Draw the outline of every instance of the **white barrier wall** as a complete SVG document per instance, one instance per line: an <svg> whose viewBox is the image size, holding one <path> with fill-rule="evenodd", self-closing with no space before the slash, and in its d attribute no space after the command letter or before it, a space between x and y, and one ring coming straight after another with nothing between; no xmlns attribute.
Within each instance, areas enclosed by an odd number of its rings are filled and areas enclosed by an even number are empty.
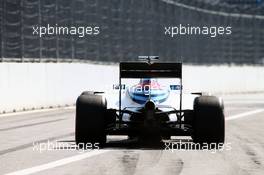
<svg viewBox="0 0 264 175"><path fill-rule="evenodd" d="M74 104L77 97L83 90L95 90L102 91L107 88L111 88L114 83L118 83L118 65L100 65L73 63L0 63L0 113L4 112L10 112L14 110L19 111L24 109L28 109L64 105L70 105ZM183 67L183 85L185 90L190 91L202 91L216 93L251 92L264 91L264 67L258 67L244 66L240 67L216 66L195 66L187 65Z"/></svg>
<svg viewBox="0 0 264 175"><path fill-rule="evenodd" d="M118 74L118 69L111 66L91 65L87 64L65 63L0 63L0 113L4 111L9 112L9 111L18 110L46 107L52 106L65 105L65 104L72 105L75 101L77 97L83 90L94 89L98 90L103 88L103 84L111 84L114 78L113 76Z"/></svg>
<svg viewBox="0 0 264 175"><path fill-rule="evenodd" d="M233 93L264 92L264 67L258 66L190 66L188 65L183 67L183 79L184 89L188 89L196 91L202 91L216 93Z"/></svg>

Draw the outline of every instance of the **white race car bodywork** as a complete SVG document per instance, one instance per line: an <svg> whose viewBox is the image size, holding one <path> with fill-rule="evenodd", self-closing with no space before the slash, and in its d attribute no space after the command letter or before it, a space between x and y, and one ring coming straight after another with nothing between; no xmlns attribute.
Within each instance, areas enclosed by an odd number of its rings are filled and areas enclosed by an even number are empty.
<svg viewBox="0 0 264 175"><path fill-rule="evenodd" d="M142 90L142 91L135 89L131 88L135 85L130 86L126 85L123 87L126 87L121 90L121 110L127 109L131 110L144 107L145 103L149 100L150 100L154 101L156 107L163 111L180 110L180 90L178 89L173 89L169 87L172 85L168 85L160 86L159 90L165 91L164 90L165 88L167 95L165 99L164 97L164 100L160 102L155 100L155 98L159 98L163 94L159 94L153 97L152 97L149 92L154 89L153 88L149 82L149 84L150 90L146 91ZM104 96L107 100L107 108L110 109L119 109L119 89L114 89L110 91L109 91L104 94ZM199 96L200 95L187 94L183 93L182 96L182 105L181 109L184 110L193 110L193 103L195 98ZM145 97L145 101L142 101L138 102L137 100L133 99L132 95L131 95L133 92L139 94L138 92ZM174 121L178 119L177 118L175 114L169 115L170 121ZM123 118L124 121L129 121L129 115L124 115ZM181 85L177 84L172 86L176 87L174 86L179 87ZM157 83L158 82L155 78L155 82ZM149 81L154 81L151 79L149 79ZM149 97L148 99L146 98Z"/></svg>

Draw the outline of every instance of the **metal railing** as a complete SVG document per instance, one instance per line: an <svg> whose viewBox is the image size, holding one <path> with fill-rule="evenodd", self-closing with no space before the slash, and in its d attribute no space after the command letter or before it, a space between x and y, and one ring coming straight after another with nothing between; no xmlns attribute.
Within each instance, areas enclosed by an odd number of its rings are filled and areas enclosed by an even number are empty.
<svg viewBox="0 0 264 175"><path fill-rule="evenodd" d="M122 60L131 60L136 59L138 55L159 55L163 61L182 61L186 63L197 64L264 64L264 4L237 4L231 5L223 3L214 3L214 1L192 0L188 1L180 0L94 0L20 0L1 0L0 5L0 60L3 62L74 62L97 61L117 62ZM228 36L221 36L213 38L206 36L177 36L172 38L164 35L164 27L169 26L176 26L180 24L196 26L232 26L232 34ZM47 35L40 37L37 35L33 35L33 26L46 26L49 25L57 26L96 26L100 27L100 34L93 36L87 36L81 37L70 35Z"/></svg>

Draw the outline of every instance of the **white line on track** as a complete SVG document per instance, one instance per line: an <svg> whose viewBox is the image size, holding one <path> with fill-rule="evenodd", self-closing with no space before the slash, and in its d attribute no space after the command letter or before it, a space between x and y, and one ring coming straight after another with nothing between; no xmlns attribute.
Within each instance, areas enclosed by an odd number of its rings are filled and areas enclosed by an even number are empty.
<svg viewBox="0 0 264 175"><path fill-rule="evenodd" d="M4 117L13 116L22 115L36 113L43 112L47 112L61 110L71 109L75 109L75 106L70 106L68 107L53 108L43 109L39 109L27 111L14 112L12 113L0 114L0 117Z"/></svg>
<svg viewBox="0 0 264 175"><path fill-rule="evenodd" d="M232 120L244 117L255 114L259 113L264 112L264 109L258 109L256 110L250 111L238 114L231 116L226 118L225 120Z"/></svg>
<svg viewBox="0 0 264 175"><path fill-rule="evenodd" d="M6 174L7 175L27 175L39 172L45 170L53 168L64 165L74 162L78 161L94 156L105 153L111 150L95 150L93 151L89 151L91 152L84 153L70 157L62 159L45 164L29 168L21 170Z"/></svg>

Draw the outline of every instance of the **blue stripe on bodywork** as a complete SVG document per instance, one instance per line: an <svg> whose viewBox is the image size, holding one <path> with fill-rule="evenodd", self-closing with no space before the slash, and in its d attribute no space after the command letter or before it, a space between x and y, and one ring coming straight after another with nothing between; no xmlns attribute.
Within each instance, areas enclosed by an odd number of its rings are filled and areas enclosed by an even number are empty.
<svg viewBox="0 0 264 175"><path fill-rule="evenodd" d="M150 99L154 101L155 102L161 103L165 101L167 100L165 99L167 99L169 95L169 91L167 90L151 90L151 92ZM130 95L131 99L137 103L142 104L146 103L149 99L149 95L144 93L145 92L129 92L129 97Z"/></svg>

